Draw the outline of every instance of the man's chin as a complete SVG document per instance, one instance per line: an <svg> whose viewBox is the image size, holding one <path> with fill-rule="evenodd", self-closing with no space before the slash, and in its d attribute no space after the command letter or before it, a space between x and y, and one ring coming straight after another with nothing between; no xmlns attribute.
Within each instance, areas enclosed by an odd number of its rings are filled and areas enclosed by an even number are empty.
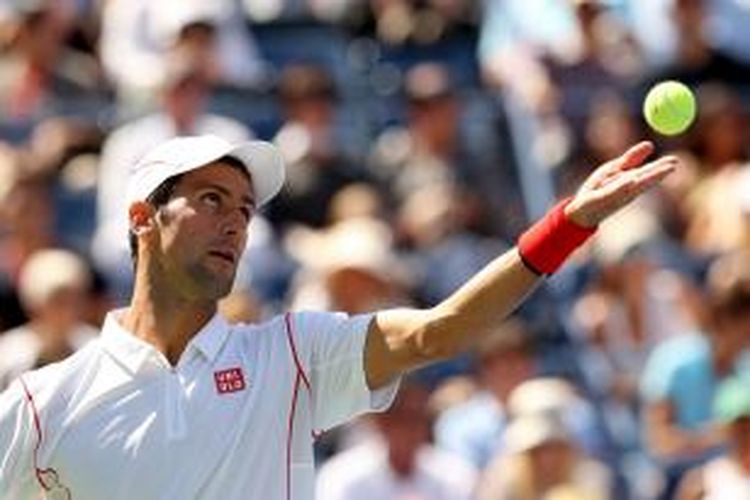
<svg viewBox="0 0 750 500"><path fill-rule="evenodd" d="M227 273L218 273L212 272L205 275L201 281L202 283L201 287L203 291L203 295L207 298L218 301L228 295L232 290L236 274L235 272Z"/></svg>

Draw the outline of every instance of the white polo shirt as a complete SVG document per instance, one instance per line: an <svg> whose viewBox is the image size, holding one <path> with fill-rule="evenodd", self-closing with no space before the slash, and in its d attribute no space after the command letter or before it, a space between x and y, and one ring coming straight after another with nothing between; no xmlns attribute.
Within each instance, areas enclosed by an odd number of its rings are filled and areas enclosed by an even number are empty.
<svg viewBox="0 0 750 500"><path fill-rule="evenodd" d="M0 499L38 499L43 489L49 498L84 500L151 499L293 500L310 499L314 496L313 435L369 410L385 410L396 393L397 383L373 393L367 389L363 364L364 341L372 315L353 316L329 313L298 313L281 316L261 325L230 325L217 314L192 340L174 368L156 348L125 331L117 320L122 310L108 314L100 337L66 360L20 377L0 398Z"/></svg>

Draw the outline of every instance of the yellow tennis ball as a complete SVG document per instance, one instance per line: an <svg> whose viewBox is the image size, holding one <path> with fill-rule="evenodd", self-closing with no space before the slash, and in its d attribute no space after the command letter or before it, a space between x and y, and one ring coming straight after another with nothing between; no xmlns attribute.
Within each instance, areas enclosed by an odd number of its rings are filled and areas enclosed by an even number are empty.
<svg viewBox="0 0 750 500"><path fill-rule="evenodd" d="M695 119L696 113L696 102L692 91L685 85L676 81L664 81L653 86L648 93L643 104L643 114L648 124L658 133L669 136L677 135L685 131Z"/></svg>

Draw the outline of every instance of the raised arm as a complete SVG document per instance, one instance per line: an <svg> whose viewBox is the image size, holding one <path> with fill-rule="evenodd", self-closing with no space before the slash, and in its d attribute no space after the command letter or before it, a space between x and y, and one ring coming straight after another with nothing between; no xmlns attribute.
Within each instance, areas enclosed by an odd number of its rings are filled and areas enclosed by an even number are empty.
<svg viewBox="0 0 750 500"><path fill-rule="evenodd" d="M370 326L365 349L365 367L368 385L373 389L381 387L400 374L428 363L454 356L468 349L509 314L544 276L538 271L553 272L557 264L548 261L565 256L557 247L566 247L581 240L580 234L587 228L594 228L607 217L659 182L676 168L677 160L673 157L662 157L651 163L643 163L653 151L653 144L642 141L620 156L600 166L590 175L571 199L531 229L520 241L520 245L497 258L441 303L430 309L398 309L379 312ZM556 241L562 236L566 241Z"/></svg>

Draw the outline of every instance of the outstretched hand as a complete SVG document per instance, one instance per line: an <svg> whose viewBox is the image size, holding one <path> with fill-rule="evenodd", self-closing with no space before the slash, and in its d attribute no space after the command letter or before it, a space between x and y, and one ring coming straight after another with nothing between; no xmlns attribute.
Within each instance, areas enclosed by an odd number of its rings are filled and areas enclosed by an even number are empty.
<svg viewBox="0 0 750 500"><path fill-rule="evenodd" d="M637 144L618 157L599 166L584 182L571 201L565 208L565 213L570 220L583 227L593 227L655 185L676 169L679 161L675 156L665 156L648 163L643 163L654 150L654 146L651 142L645 141Z"/></svg>

